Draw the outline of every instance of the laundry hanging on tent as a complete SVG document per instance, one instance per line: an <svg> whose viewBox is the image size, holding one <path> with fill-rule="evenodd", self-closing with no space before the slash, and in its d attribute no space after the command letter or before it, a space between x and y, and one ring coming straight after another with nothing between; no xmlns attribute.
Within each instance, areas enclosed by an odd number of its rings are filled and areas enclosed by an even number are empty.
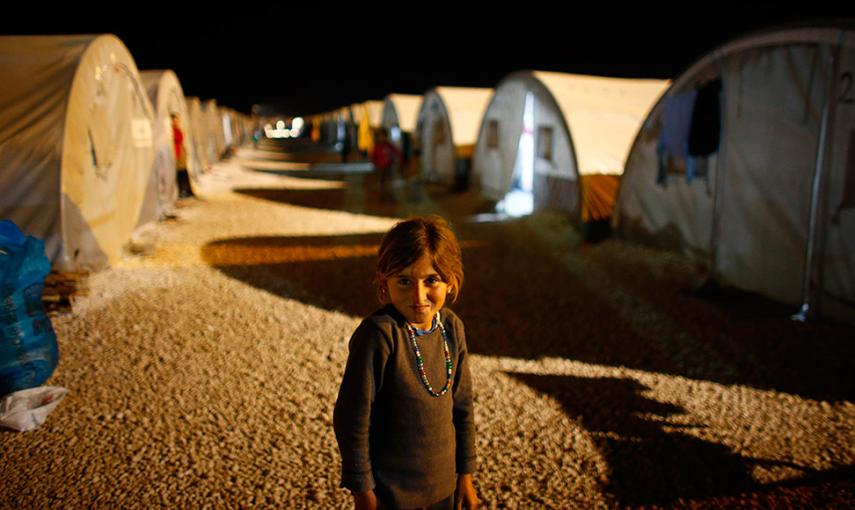
<svg viewBox="0 0 855 510"><path fill-rule="evenodd" d="M707 177L707 158L718 150L720 142L721 118L721 96L722 84L721 79L717 78L706 83L698 89L691 120L688 137L688 156L695 159L694 164L687 165L686 181L690 182L696 177Z"/></svg>
<svg viewBox="0 0 855 510"><path fill-rule="evenodd" d="M657 184L664 185L668 173L684 173L687 165L691 164L688 151L688 138L697 91L691 90L675 95L666 97L663 101L661 120L662 128L660 132L657 148L659 163L659 171L657 177Z"/></svg>
<svg viewBox="0 0 855 510"><path fill-rule="evenodd" d="M668 97L663 101L662 125L658 147L659 165L657 184L665 185L667 174L671 173L684 175L690 184L695 177L707 177L707 158L718 150L720 142L721 118L721 97L722 83L720 77L705 83L697 90L692 90Z"/></svg>
<svg viewBox="0 0 855 510"><path fill-rule="evenodd" d="M693 156L701 156L706 157L718 151L720 139L721 115L721 105L720 96L722 88L721 79L716 79L706 83L698 90L694 105L688 137L688 155Z"/></svg>

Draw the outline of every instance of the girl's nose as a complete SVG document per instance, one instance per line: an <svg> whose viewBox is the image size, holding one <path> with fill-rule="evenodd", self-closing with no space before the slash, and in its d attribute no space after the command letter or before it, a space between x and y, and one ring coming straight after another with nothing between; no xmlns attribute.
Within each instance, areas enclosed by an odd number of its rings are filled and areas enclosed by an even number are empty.
<svg viewBox="0 0 855 510"><path fill-rule="evenodd" d="M414 295L414 299L419 302L423 302L422 297L426 297L427 293L427 289L425 285L421 282L417 282L413 287Z"/></svg>

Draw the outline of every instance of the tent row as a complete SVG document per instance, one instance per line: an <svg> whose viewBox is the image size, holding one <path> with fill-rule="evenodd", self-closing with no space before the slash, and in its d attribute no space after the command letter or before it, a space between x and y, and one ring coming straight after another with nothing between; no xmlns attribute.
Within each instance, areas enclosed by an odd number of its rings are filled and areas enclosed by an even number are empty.
<svg viewBox="0 0 855 510"><path fill-rule="evenodd" d="M5 80L0 95L0 218L11 219L26 233L43 239L49 259L58 271L82 272L102 269L118 259L135 229L160 218L173 207L177 195L171 114L177 114L183 134L187 168L192 184L232 146L245 140L250 120L237 112L217 108L215 100L203 104L196 98L185 98L180 82L172 71L138 71L134 59L121 40L112 35L91 36L0 36L0 70Z"/></svg>
<svg viewBox="0 0 855 510"><path fill-rule="evenodd" d="M344 143L370 152L372 133L381 128L407 157L420 157L423 180L460 190L473 184L508 213L520 214L545 209L565 210L581 222L610 219L619 180L629 149L646 114L668 86L669 81L610 78L568 74L528 71L511 74L494 88L436 87L422 95L388 94L382 102L370 101L318 116L313 119L320 128L319 142L341 142L350 132L355 135Z"/></svg>
<svg viewBox="0 0 855 510"><path fill-rule="evenodd" d="M461 189L470 185L497 203L498 209L513 213L545 209L564 211L579 222L608 221L617 235L631 241L683 252L705 267L712 282L761 294L795 306L802 318L818 313L848 320L855 318L855 86L855 32L850 21L819 26L791 27L749 35L716 48L672 81L622 79L531 71L512 73L490 90L437 87L420 96L388 94L378 117L368 117L366 103L350 107L360 134L384 127L398 147L415 146L421 152L423 180Z"/></svg>

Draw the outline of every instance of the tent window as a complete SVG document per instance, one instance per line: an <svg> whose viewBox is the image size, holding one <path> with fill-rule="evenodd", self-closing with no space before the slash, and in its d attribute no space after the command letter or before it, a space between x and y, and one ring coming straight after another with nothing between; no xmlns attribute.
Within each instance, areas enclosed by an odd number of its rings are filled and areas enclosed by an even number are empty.
<svg viewBox="0 0 855 510"><path fill-rule="evenodd" d="M487 147L493 149L497 149L499 146L498 140L499 138L498 134L499 128L498 120L489 120L487 128Z"/></svg>
<svg viewBox="0 0 855 510"><path fill-rule="evenodd" d="M538 128L537 149L537 157L546 160L552 160L553 132L553 128L542 126Z"/></svg>

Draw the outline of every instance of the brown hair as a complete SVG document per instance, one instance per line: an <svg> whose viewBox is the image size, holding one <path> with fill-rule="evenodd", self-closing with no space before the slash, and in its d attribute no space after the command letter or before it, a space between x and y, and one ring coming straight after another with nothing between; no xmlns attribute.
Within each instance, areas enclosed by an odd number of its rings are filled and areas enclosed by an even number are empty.
<svg viewBox="0 0 855 510"><path fill-rule="evenodd" d="M378 285L378 296L383 303L382 280L403 270L425 255L430 258L434 267L448 286L450 291L448 298L451 303L455 302L462 287L464 277L461 251L457 237L446 220L436 215L412 217L398 223L384 236L380 246L376 277L375 281Z"/></svg>

